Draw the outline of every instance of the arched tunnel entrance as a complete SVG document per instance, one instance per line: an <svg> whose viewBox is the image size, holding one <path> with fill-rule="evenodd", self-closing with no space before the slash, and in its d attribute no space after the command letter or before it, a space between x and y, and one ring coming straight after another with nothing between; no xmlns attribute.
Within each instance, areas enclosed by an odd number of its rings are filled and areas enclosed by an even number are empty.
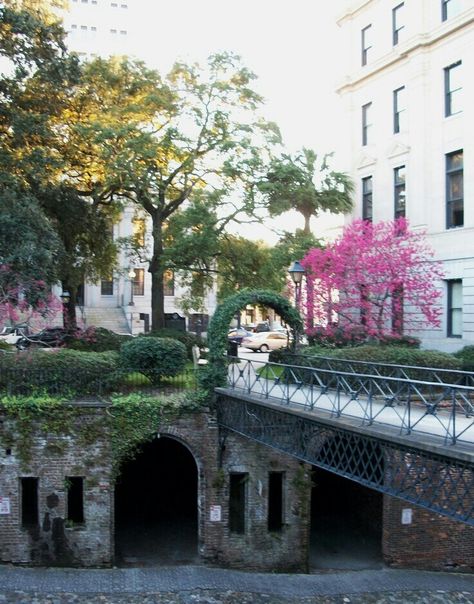
<svg viewBox="0 0 474 604"><path fill-rule="evenodd" d="M312 467L312 474L310 557L310 570L325 569L360 569L379 568L383 567L382 550L382 524L383 494L320 468Z"/></svg>
<svg viewBox="0 0 474 604"><path fill-rule="evenodd" d="M136 565L143 566L194 563L198 558L198 472L194 457L184 445L171 437L161 437L142 445L135 458L124 463L115 488L115 524L116 564L121 565Z"/></svg>

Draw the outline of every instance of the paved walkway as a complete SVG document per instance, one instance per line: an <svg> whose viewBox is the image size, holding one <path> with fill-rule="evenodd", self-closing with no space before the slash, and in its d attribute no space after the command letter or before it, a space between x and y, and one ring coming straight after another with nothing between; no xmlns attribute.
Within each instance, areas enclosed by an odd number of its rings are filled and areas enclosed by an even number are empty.
<svg viewBox="0 0 474 604"><path fill-rule="evenodd" d="M334 572L307 575L250 573L198 566L186 566L151 568L113 569L73 569L23 568L0 565L0 603L17 604L83 604L152 604L156 603L179 604L258 604L262 602L280 604L286 603L317 604L382 604L386 603L421 604L474 604L474 575L388 569L377 570Z"/></svg>

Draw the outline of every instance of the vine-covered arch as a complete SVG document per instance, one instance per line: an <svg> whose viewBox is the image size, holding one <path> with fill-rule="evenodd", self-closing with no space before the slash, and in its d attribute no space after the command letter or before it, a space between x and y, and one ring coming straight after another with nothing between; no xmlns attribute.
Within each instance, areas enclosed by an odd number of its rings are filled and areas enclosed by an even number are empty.
<svg viewBox="0 0 474 604"><path fill-rule="evenodd" d="M226 369L225 356L228 344L227 336L230 324L236 313L250 304L256 304L272 308L296 333L302 333L303 323L299 313L286 298L270 290L257 290L244 289L228 298L218 306L208 327L207 336L209 351L209 362L201 376L201 385L208 390L225 383L226 375Z"/></svg>

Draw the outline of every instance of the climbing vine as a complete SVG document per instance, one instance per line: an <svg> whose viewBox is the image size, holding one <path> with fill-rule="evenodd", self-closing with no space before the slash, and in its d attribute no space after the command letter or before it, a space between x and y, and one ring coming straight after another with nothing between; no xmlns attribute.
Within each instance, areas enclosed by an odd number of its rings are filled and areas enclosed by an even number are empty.
<svg viewBox="0 0 474 604"><path fill-rule="evenodd" d="M303 327L302 320L298 312L286 298L270 290L255 290L243 289L235 295L231 296L218 306L209 325L207 336L209 348L209 363L200 373L200 386L209 393L216 387L225 385L226 379L226 364L225 355L228 343L227 337L229 326L236 313L250 304L257 304L272 308L297 332L301 332Z"/></svg>
<svg viewBox="0 0 474 604"><path fill-rule="evenodd" d="M4 397L0 400L0 406L11 421L0 430L0 442L3 447L10 448L14 447L22 468L27 468L32 460L34 437L44 435L48 452L62 454L67 446L65 438L57 440L50 437L66 437L74 435L77 444L86 448L104 439L108 439L110 446L112 473L114 478L118 475L121 463L127 459L133 458L141 444L151 440L160 427L181 416L201 409L201 401L194 396L186 394L182 395L157 396L136 393L111 397L110 404L103 409L83 407L69 403L59 398L44 396L30 397L26 396Z"/></svg>

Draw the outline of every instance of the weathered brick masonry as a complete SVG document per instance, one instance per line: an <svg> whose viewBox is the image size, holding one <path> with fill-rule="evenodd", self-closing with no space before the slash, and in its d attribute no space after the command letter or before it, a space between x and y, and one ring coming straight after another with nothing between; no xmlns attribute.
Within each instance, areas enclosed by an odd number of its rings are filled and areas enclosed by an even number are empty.
<svg viewBox="0 0 474 604"><path fill-rule="evenodd" d="M107 566L114 563L114 485L112 477L112 457L108 433L102 429L91 431L95 439L85 439L80 428L87 424L101 427L108 407L99 404L83 406L69 435L45 434L33 429L30 445L31 460L22 462L15 424L3 413L0 429L0 544L0 561L37 565ZM192 453L198 469L199 553L202 560L216 565L266 571L306 571L308 567L310 512L310 494L309 467L288 456L233 433L219 434L214 413L206 411L183 416L157 428L160 437L170 437L180 442ZM474 566L474 529L384 495L383 534L382 550L386 563L398 567L472 570ZM245 477L245 525L242 532L229 530L230 477L233 473ZM22 527L21 519L20 482L25 476L38 478L38 526ZM84 523L70 525L67 521L67 477L84 477ZM268 529L269 472L282 474L282 527L276 532ZM402 524L402 509L412 508L411 524ZM347 501L348 515L355 502ZM6 445L6 435L11 435L11 444ZM368 522L372 511L366 510Z"/></svg>
<svg viewBox="0 0 474 604"><path fill-rule="evenodd" d="M195 459L198 470L199 548L201 559L215 564L259 570L307 570L308 519L309 483L300 480L301 464L295 460L235 435L229 436L221 448L214 414L204 412L190 414L158 427L156 433L176 439L189 449ZM2 447L0 458L0 497L8 498L11 513L0 514L0 559L4 562L39 565L107 566L114 562L114 529L113 508L114 488L111 472L111 452L107 433L99 430L93 443L84 443L77 428L68 435L43 434L34 429L30 445L31 460L22 464L14 439L11 447ZM245 516L245 530L243 534L231 534L228 525L229 472L247 473ZM284 524L278 536L268 531L267 518L268 471L281 471L285 475ZM20 479L27 477L38 478L38 526L21 527ZM84 523L70 527L66 521L67 477L84 477ZM108 408L99 405L84 407L76 428L87 423L99 425ZM15 435L15 425L4 415L1 430ZM211 506L221 506L221 520L210 519Z"/></svg>

